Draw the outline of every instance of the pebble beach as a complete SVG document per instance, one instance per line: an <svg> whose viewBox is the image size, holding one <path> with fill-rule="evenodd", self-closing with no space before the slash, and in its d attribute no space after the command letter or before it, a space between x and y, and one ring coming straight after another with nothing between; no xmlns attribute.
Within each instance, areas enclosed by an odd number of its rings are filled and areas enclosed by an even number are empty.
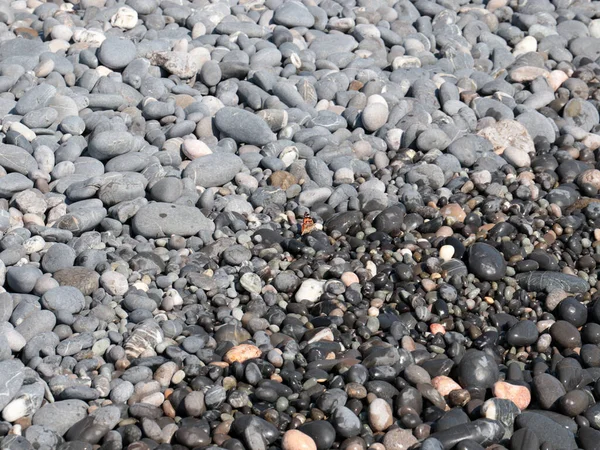
<svg viewBox="0 0 600 450"><path fill-rule="evenodd" d="M0 450L600 450L600 0L0 0Z"/></svg>

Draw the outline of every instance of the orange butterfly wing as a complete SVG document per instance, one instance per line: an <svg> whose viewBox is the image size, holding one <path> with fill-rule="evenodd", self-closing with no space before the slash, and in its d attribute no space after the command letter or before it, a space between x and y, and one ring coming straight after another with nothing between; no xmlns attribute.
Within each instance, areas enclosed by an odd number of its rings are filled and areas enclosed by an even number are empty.
<svg viewBox="0 0 600 450"><path fill-rule="evenodd" d="M315 226L315 224L311 216L307 213L305 213L302 224L301 229L301 234L304 235L309 233L314 230Z"/></svg>

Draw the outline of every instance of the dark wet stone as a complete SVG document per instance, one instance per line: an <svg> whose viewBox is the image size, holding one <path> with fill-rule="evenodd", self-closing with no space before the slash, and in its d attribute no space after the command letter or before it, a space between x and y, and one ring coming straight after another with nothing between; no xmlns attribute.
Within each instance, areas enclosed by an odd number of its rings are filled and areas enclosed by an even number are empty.
<svg viewBox="0 0 600 450"><path fill-rule="evenodd" d="M401 206L392 206L384 210L373 220L373 226L379 231L395 236L400 232L406 212Z"/></svg>
<svg viewBox="0 0 600 450"><path fill-rule="evenodd" d="M532 431L527 428L523 428L514 432L510 440L511 450L524 450L535 449L539 448L539 441L537 435Z"/></svg>
<svg viewBox="0 0 600 450"><path fill-rule="evenodd" d="M333 414L331 420L339 436L346 438L356 436L360 433L361 423L360 419L348 408L344 406L336 408Z"/></svg>
<svg viewBox="0 0 600 450"><path fill-rule="evenodd" d="M469 250L468 264L470 271L476 275L479 278L486 281L496 281L501 279L506 273L506 263L500 252L490 245L483 243L474 243Z"/></svg>
<svg viewBox="0 0 600 450"><path fill-rule="evenodd" d="M527 429L535 434L538 438L539 442L548 442L553 448L569 450L574 450L578 448L576 443L574 434L563 427L559 426L552 420L539 414L526 411L517 417L515 423L516 429Z"/></svg>
<svg viewBox="0 0 600 450"><path fill-rule="evenodd" d="M578 328L586 324L588 316L587 307L573 297L569 297L561 301L557 309L560 318Z"/></svg>
<svg viewBox="0 0 600 450"><path fill-rule="evenodd" d="M550 292L554 290L561 289L567 292L574 293L583 293L588 291L590 287L586 281L578 277L558 272L542 272L537 271L521 274L516 274L516 278L522 288L528 291L543 291Z"/></svg>
<svg viewBox="0 0 600 450"><path fill-rule="evenodd" d="M508 344L519 347L531 345L537 341L539 334L536 326L534 322L528 320L524 320L519 322L510 328L506 335L506 337Z"/></svg>
<svg viewBox="0 0 600 450"><path fill-rule="evenodd" d="M325 223L325 227L329 232L334 231L338 231L343 234L346 234L353 227L359 224L362 220L363 216L361 212L357 211L347 211L349 212L338 213L333 216Z"/></svg>
<svg viewBox="0 0 600 450"><path fill-rule="evenodd" d="M328 450L333 445L336 436L336 432L333 426L327 421L319 420L305 423L298 428L298 430L308 435L314 440L318 450Z"/></svg>
<svg viewBox="0 0 600 450"><path fill-rule="evenodd" d="M478 419L476 421L456 426L440 432L434 433L431 437L440 441L446 450L453 447L463 440L470 439L485 447L500 441L504 433L504 426L499 422L494 420L484 419Z"/></svg>
<svg viewBox="0 0 600 450"><path fill-rule="evenodd" d="M476 387L485 388L491 387L499 379L499 370L498 365L492 357L482 351L471 349L466 352L458 366L458 379L460 384L466 388Z"/></svg>
<svg viewBox="0 0 600 450"><path fill-rule="evenodd" d="M579 443L584 450L593 450L597 448L600 441L600 431L594 429L588 426L584 426L579 429L578 438Z"/></svg>
<svg viewBox="0 0 600 450"><path fill-rule="evenodd" d="M550 329L550 333L552 337L552 340L564 348L575 348L581 346L581 335L575 326L568 322L560 319L559 321L555 322Z"/></svg>
<svg viewBox="0 0 600 450"><path fill-rule="evenodd" d="M543 409L549 409L558 406L558 401L566 392L563 386L558 379L549 374L542 374L534 376L533 380L533 386L536 393L536 398L538 402Z"/></svg>

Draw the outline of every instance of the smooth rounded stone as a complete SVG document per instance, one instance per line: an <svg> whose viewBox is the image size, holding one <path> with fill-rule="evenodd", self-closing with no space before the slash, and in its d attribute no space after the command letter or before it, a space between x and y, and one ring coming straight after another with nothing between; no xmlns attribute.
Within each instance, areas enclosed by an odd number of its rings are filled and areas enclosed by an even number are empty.
<svg viewBox="0 0 600 450"><path fill-rule="evenodd" d="M114 70L119 70L124 68L136 58L136 49L135 45L131 40L114 36L108 36L102 43L97 53L98 60L103 65Z"/></svg>
<svg viewBox="0 0 600 450"><path fill-rule="evenodd" d="M395 236L400 232L406 213L405 209L397 205L387 208L377 215L373 222L373 226L379 231Z"/></svg>
<svg viewBox="0 0 600 450"><path fill-rule="evenodd" d="M189 448L204 447L210 443L210 436L206 432L201 429L197 427L192 427L188 428L184 427L180 427L176 432L174 436L177 442Z"/></svg>
<svg viewBox="0 0 600 450"><path fill-rule="evenodd" d="M61 356L71 356L76 354L81 351L92 347L94 342L93 337L90 333L80 333L67 338L60 342L56 348L57 354ZM97 392L94 391L93 396L88 396L89 391L84 387L84 392L74 389L73 395L65 395L64 399L76 398L77 399L92 400L97 398ZM95 398L88 398L93 397Z"/></svg>
<svg viewBox="0 0 600 450"><path fill-rule="evenodd" d="M485 447L495 443L499 442L504 434L504 426L498 421L486 419L479 419L472 422L455 426L445 430L432 434L431 437L440 441L445 448L451 448L460 442L469 439L474 441Z"/></svg>
<svg viewBox="0 0 600 450"><path fill-rule="evenodd" d="M87 152L90 157L100 160L106 160L132 151L134 142L134 138L130 133L122 131L103 131L93 136L88 145Z"/></svg>
<svg viewBox="0 0 600 450"><path fill-rule="evenodd" d="M336 430L338 435L344 438L348 438L356 436L360 433L361 425L360 419L348 408L344 406L340 406L335 409L332 415L331 420Z"/></svg>
<svg viewBox="0 0 600 450"><path fill-rule="evenodd" d="M152 319L146 319L136 325L125 341L124 344L125 351L128 357L133 359L138 357L144 352L149 349L153 349L164 340L164 333L159 325Z"/></svg>
<svg viewBox="0 0 600 450"><path fill-rule="evenodd" d="M1 177L0 178L0 198L10 199L16 194L29 189L33 188L33 182L25 176L19 173L10 173Z"/></svg>
<svg viewBox="0 0 600 450"><path fill-rule="evenodd" d="M280 6L275 9L273 17L273 22L279 25L291 28L296 27L304 27L311 28L315 23L315 19L309 10L302 3L295 1L291 1L287 2L283 2Z"/></svg>
<svg viewBox="0 0 600 450"><path fill-rule="evenodd" d="M559 399L566 393L565 389L558 379L549 374L538 374L533 379L533 387L536 394L535 398L539 404L544 409L550 409L558 405Z"/></svg>
<svg viewBox="0 0 600 450"><path fill-rule="evenodd" d="M202 415L206 410L204 399L204 394L200 391L192 391L185 397L184 402L185 408L187 413L192 416L195 417Z"/></svg>
<svg viewBox="0 0 600 450"><path fill-rule="evenodd" d="M58 448L63 442L62 438L52 431L46 428L39 426L33 425L28 427L25 431L24 435L28 442L35 448Z"/></svg>
<svg viewBox="0 0 600 450"><path fill-rule="evenodd" d="M508 344L517 347L532 345L537 341L539 334L535 323L528 320L523 320L511 327L508 331L506 337Z"/></svg>
<svg viewBox="0 0 600 450"><path fill-rule="evenodd" d="M247 292L257 294L261 292L263 285L262 281L259 275L249 272L244 274L240 278L240 284Z"/></svg>
<svg viewBox="0 0 600 450"><path fill-rule="evenodd" d="M59 127L63 133L66 133L77 136L82 134L85 130L85 123L83 119L77 116L67 116L62 119ZM56 121L56 119L52 122Z"/></svg>
<svg viewBox="0 0 600 450"><path fill-rule="evenodd" d="M545 138L548 142L553 143L556 139L556 132L549 119L548 119L537 111L528 111L518 116L516 120L526 128L534 141L538 138Z"/></svg>
<svg viewBox="0 0 600 450"><path fill-rule="evenodd" d="M53 85L47 84L40 84L31 89L27 90L19 100L15 106L15 111L17 114L24 115L32 111L45 107L53 96L57 93L57 89Z"/></svg>
<svg viewBox="0 0 600 450"><path fill-rule="evenodd" d="M431 378L428 372L423 368L415 364L412 364L406 368L404 372L404 376L411 384L416 385L420 383L429 384L431 383Z"/></svg>
<svg viewBox="0 0 600 450"><path fill-rule="evenodd" d="M276 136L271 130L266 122L260 117L242 109L230 107L223 107L216 113L214 123L216 128L225 135L232 138L237 142L252 145L262 146L267 144L276 140Z"/></svg>
<svg viewBox="0 0 600 450"><path fill-rule="evenodd" d="M84 267L73 267L59 270L53 273L53 278L58 282L60 286L72 286L76 288L84 295L91 295L99 286L99 274L92 270Z"/></svg>
<svg viewBox="0 0 600 450"><path fill-rule="evenodd" d="M332 424L327 421L321 420L317 420L315 421L307 422L300 426L298 430L312 438L315 443L318 450L328 450L333 444L335 440L336 432Z"/></svg>
<svg viewBox="0 0 600 450"><path fill-rule="evenodd" d="M243 169L244 164L241 158L232 154L220 153L207 155L194 160L183 170L183 177L192 179L196 185L204 188L219 187L231 181Z"/></svg>
<svg viewBox="0 0 600 450"><path fill-rule="evenodd" d="M417 443L418 441L413 434L411 430L397 428L387 432L384 437L382 442L386 450L407 450Z"/></svg>
<svg viewBox="0 0 600 450"><path fill-rule="evenodd" d="M105 406L94 411L90 416L86 417L75 424L69 429L65 436L65 441L75 441L86 442L92 444L96 444L112 429L117 425L120 420L120 409L114 406Z"/></svg>
<svg viewBox="0 0 600 450"><path fill-rule="evenodd" d="M382 127L386 123L388 119L389 113L387 105L379 102L375 102L366 106L361 115L361 120L362 124L367 131L375 131Z"/></svg>
<svg viewBox="0 0 600 450"><path fill-rule="evenodd" d="M580 98L576 98L569 101L565 106L563 110L563 117L567 122L569 124L579 127L585 131L590 131L594 125L598 123L600 119L600 116L597 109L589 102Z"/></svg>
<svg viewBox="0 0 600 450"><path fill-rule="evenodd" d="M471 349L466 352L458 366L458 380L461 385L466 388L476 387L483 388L488 388L492 387L499 377L499 370L498 365L490 355L478 350Z"/></svg>
<svg viewBox="0 0 600 450"><path fill-rule="evenodd" d="M493 387L493 393L495 397L510 400L521 410L525 410L531 401L531 392L527 387L502 381L497 381Z"/></svg>
<svg viewBox="0 0 600 450"><path fill-rule="evenodd" d="M207 61L202 67L199 74L199 78L205 85L210 87L215 86L221 81L222 77L222 72L218 62L214 61Z"/></svg>
<svg viewBox="0 0 600 450"><path fill-rule="evenodd" d="M26 294L32 292L35 286L36 280L44 274L36 267L31 265L24 265L22 266L12 266L7 269L6 280L9 286L14 292Z"/></svg>
<svg viewBox="0 0 600 450"><path fill-rule="evenodd" d="M136 199L145 197L145 190L146 180L142 177L134 177L132 173L130 176L124 176L112 179L107 183L102 185L98 192L98 198L102 201L104 206L109 207L125 201L136 200ZM69 196L69 191L66 192Z"/></svg>
<svg viewBox="0 0 600 450"><path fill-rule="evenodd" d="M63 400L43 405L34 415L32 419L32 424L42 426L55 432L60 436L64 436L67 431L75 424L87 416L88 405L84 401L78 400Z"/></svg>
<svg viewBox="0 0 600 450"><path fill-rule="evenodd" d="M568 297L559 303L558 308L558 314L561 319L566 321L578 328L581 327L587 323L588 315L588 311L586 306L573 297Z"/></svg>
<svg viewBox="0 0 600 450"><path fill-rule="evenodd" d="M444 448L441 442L438 440L434 438L428 438L423 441L421 445L421 450L443 450Z"/></svg>
<svg viewBox="0 0 600 450"><path fill-rule="evenodd" d="M54 273L59 270L69 268L74 265L76 254L74 249L65 244L59 243L55 243L47 250L42 259L41 266L44 272L49 273Z"/></svg>
<svg viewBox="0 0 600 450"><path fill-rule="evenodd" d="M111 389L110 396L111 401L115 404L124 403L133 395L134 391L134 385L129 381L125 380L117 385Z"/></svg>
<svg viewBox="0 0 600 450"><path fill-rule="evenodd" d="M244 362L250 359L254 359L260 357L262 353L260 349L254 345L246 344L241 344L233 347L224 355L223 360L228 363L231 364L235 362Z"/></svg>
<svg viewBox="0 0 600 450"><path fill-rule="evenodd" d="M501 279L505 276L507 267L506 262L500 252L496 249L488 244L482 243L474 243L469 250L468 262L469 270L479 278L479 279L487 281L496 281Z"/></svg>
<svg viewBox="0 0 600 450"><path fill-rule="evenodd" d="M129 287L128 281L126 277L122 274L118 272L114 271L105 271L101 276L99 282L103 289L110 295L114 295L123 296L128 291Z"/></svg>
<svg viewBox="0 0 600 450"><path fill-rule="evenodd" d="M22 385L25 378L23 370L24 367L22 362L17 359L0 361L0 410L4 409L15 397L18 393Z"/></svg>
<svg viewBox="0 0 600 450"><path fill-rule="evenodd" d="M482 416L488 419L500 422L505 428L507 432L504 436L510 435L510 431L513 427L514 421L521 411L512 401L504 399L494 398L488 400L482 405L481 410Z"/></svg>
<svg viewBox="0 0 600 450"><path fill-rule="evenodd" d="M532 448L539 448L539 441L537 435L532 431L526 428L523 428L514 432L510 440L511 449L518 450L526 450Z"/></svg>
<svg viewBox="0 0 600 450"><path fill-rule="evenodd" d="M77 288L69 286L60 286L49 290L42 296L41 301L44 308L54 311L65 311L74 314L79 313L85 307L85 300L83 295Z"/></svg>
<svg viewBox="0 0 600 450"><path fill-rule="evenodd" d="M438 189L444 186L445 180L444 172L437 165L425 163L414 167L407 175L406 178L407 182L416 184L419 182L423 182L433 189Z"/></svg>
<svg viewBox="0 0 600 450"><path fill-rule="evenodd" d="M155 202L157 203L150 203L140 208L132 220L132 228L135 234L141 235L147 238L151 238L168 237L172 235L176 235L186 237L194 235L202 230L210 232L214 231L214 224L205 217L199 209L193 207L175 204Z"/></svg>
<svg viewBox="0 0 600 450"><path fill-rule="evenodd" d="M558 448L568 450L574 450L578 448L576 443L574 434L563 426L558 425L555 421L541 414L534 412L525 411L516 418L515 422L515 426L518 430L522 429L526 429L534 433L540 442L546 442L554 448Z"/></svg>
<svg viewBox="0 0 600 450"><path fill-rule="evenodd" d="M303 281L298 290L296 291L295 298L297 302L306 301L313 303L319 300L324 291L325 281L312 279L308 279Z"/></svg>
<svg viewBox="0 0 600 450"><path fill-rule="evenodd" d="M234 435L240 436L245 442L248 448L266 448L265 444L272 444L279 436L277 428L272 424L258 417L250 415L238 415L231 425L231 429Z"/></svg>
<svg viewBox="0 0 600 450"><path fill-rule="evenodd" d="M582 413L587 410L590 402L590 399L588 394L582 390L577 389L567 392L560 400L560 410L565 414L570 417L574 417Z"/></svg>
<svg viewBox="0 0 600 450"><path fill-rule="evenodd" d="M371 402L369 406L369 423L373 431L384 431L392 425L394 419L392 410L389 404L386 400L378 398Z"/></svg>
<svg viewBox="0 0 600 450"><path fill-rule="evenodd" d="M163 202L167 203L174 202L182 195L183 191L182 183L180 179L173 177L167 177L160 180L151 187L150 194L153 199L159 202Z"/></svg>
<svg viewBox="0 0 600 450"><path fill-rule="evenodd" d="M550 328L550 334L554 343L555 341L561 348L576 348L581 347L581 336L578 329L575 326L568 322L563 320L558 320Z"/></svg>
<svg viewBox="0 0 600 450"><path fill-rule="evenodd" d="M531 163L531 160L529 155L523 151L515 147L509 146L503 151L502 157L510 164L514 167L519 168L529 167Z"/></svg>
<svg viewBox="0 0 600 450"><path fill-rule="evenodd" d="M317 450L317 446L312 438L304 433L298 430L289 430L284 433L282 440L282 450Z"/></svg>
<svg viewBox="0 0 600 450"><path fill-rule="evenodd" d="M532 272L517 274L516 278L520 286L528 291L544 291L549 292L560 290L571 293L583 293L588 291L590 287L588 283L581 278L572 275L564 274L560 272L549 272L536 271Z"/></svg>
<svg viewBox="0 0 600 450"><path fill-rule="evenodd" d="M242 264L242 263L251 259L252 255L251 251L247 248L241 245L233 245L225 250L223 253L223 259L227 264L237 266Z"/></svg>
<svg viewBox="0 0 600 450"><path fill-rule="evenodd" d="M600 431L599 431L587 426L583 426L579 428L578 439L581 446L584 450L592 450L597 447L600 440Z"/></svg>
<svg viewBox="0 0 600 450"><path fill-rule="evenodd" d="M22 120L22 123L31 129L34 128L46 128L53 124L58 117L58 113L55 109L47 107L36 109L31 111L24 116Z"/></svg>
<svg viewBox="0 0 600 450"><path fill-rule="evenodd" d="M151 14L156 10L158 6L158 2L155 0L128 0L124 3L128 6L135 10L138 14L143 15L147 15Z"/></svg>
<svg viewBox="0 0 600 450"><path fill-rule="evenodd" d="M418 137L416 143L418 148L423 151L427 151L435 149L441 150L445 150L452 141L444 131L440 129L433 128L423 131Z"/></svg>
<svg viewBox="0 0 600 450"><path fill-rule="evenodd" d="M15 329L27 342L33 337L52 330L56 324L56 316L52 312L45 310L41 311L37 310L26 316L23 321L16 326Z"/></svg>
<svg viewBox="0 0 600 450"><path fill-rule="evenodd" d="M87 207L80 210L73 210L69 213L61 216L53 225L53 228L56 228L69 231L73 233L81 233L92 229L101 223L108 213L105 208Z"/></svg>

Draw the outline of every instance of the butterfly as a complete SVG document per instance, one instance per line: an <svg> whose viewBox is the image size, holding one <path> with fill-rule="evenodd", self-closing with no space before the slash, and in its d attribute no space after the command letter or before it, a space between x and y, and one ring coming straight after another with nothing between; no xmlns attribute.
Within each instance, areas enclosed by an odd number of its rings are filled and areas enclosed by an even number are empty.
<svg viewBox="0 0 600 450"><path fill-rule="evenodd" d="M301 228L301 235L309 234L311 232L315 229L315 225L314 221L308 212L305 212L302 223Z"/></svg>

